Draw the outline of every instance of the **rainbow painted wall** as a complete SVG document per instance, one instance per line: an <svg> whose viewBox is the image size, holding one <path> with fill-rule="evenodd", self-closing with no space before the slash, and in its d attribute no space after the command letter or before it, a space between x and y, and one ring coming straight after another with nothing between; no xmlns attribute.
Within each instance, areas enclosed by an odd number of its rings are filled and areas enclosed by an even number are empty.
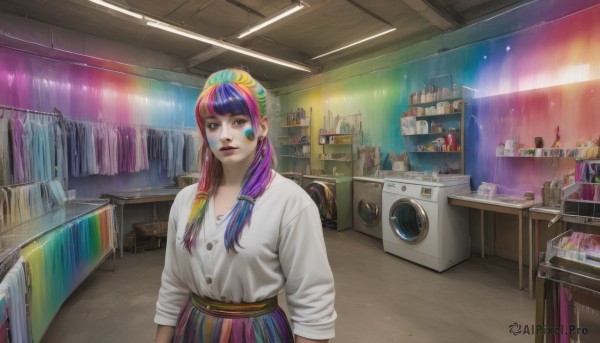
<svg viewBox="0 0 600 343"><path fill-rule="evenodd" d="M594 141L600 134L600 107L597 88L600 83L600 35L600 0L582 0L578 1L533 1L513 11L380 58L388 64L377 70L365 68L371 61L345 67L340 71L314 76L322 79L321 86L313 87L311 81L301 81L294 91L278 93L282 113L300 106L313 113L312 136L316 138L325 113L341 116L362 113L364 134L363 145L379 145L384 157L391 151L399 153L407 150L406 138L400 135L400 116L409 109L408 97L411 93L422 89L437 75L452 74L452 83L478 90L465 120L465 172L472 175L472 187L476 188L482 181L499 183L499 192L521 194L525 189L538 193L543 180L564 175L576 165L573 159L496 158L495 150L499 143L514 137L528 147L533 146L533 137L542 137L547 147L555 140L555 127L559 127L562 147L573 147L580 141ZM199 89L137 76L133 73L114 72L78 64L63 62L0 47L0 103L18 107L49 111L56 107L68 117L84 120L136 124L175 129L194 129L193 108ZM171 182L152 167L149 171L112 177L96 176L85 178L71 178L69 188L78 188L78 196L94 196L109 190L163 185ZM451 161L444 158L425 158L411 156L411 164L422 170L438 170ZM321 149L315 138L312 142L312 164L316 170ZM354 76L336 80L335 76L350 70ZM431 48L423 54L423 46L438 46L438 51ZM390 163L384 159L382 169L391 169Z"/></svg>
<svg viewBox="0 0 600 343"><path fill-rule="evenodd" d="M526 147L534 147L534 137L542 137L546 147L550 147L555 140L555 128L560 127L560 142L563 147L575 147L578 141L589 142L600 137L600 45L594 42L600 42L600 8L597 1L591 7L557 19L544 21L538 17L539 24L505 35L460 47L404 63L397 63L392 67L366 73L340 81L331 81L304 91L300 85L297 91L280 94L282 113L298 107L312 108L314 122L311 133L316 137L323 115L330 111L335 115L348 115L361 112L363 117L364 145L380 145L383 157L389 152L400 153L407 150L407 141L400 133L400 117L409 109L409 95L420 90L438 75L451 74L453 83L476 89L475 95L465 119L465 171L472 176L472 188L476 189L482 181L498 183L500 193L519 194L531 190L538 194L544 180L564 175L575 166L575 160L567 158L508 158L496 157L496 146L508 139L516 138ZM411 167L417 166L422 170L440 170L448 161L444 158L426 159L409 155ZM313 143L312 165L321 165L316 156L322 148ZM480 29L475 26L462 30L462 38ZM481 25L489 29L496 26L488 22ZM554 2L547 7L567 5ZM391 169L389 163L383 163L383 169ZM542 15L553 11L547 9ZM498 18L498 25L504 19Z"/></svg>
<svg viewBox="0 0 600 343"><path fill-rule="evenodd" d="M157 128L183 130L195 130L195 121L193 113L195 102L200 89L170 82L160 81L135 75L136 68L131 66L131 73L110 71L81 64L64 62L6 48L0 48L0 104L20 108L48 112L52 112L54 108L60 110L64 116L75 120L147 126ZM173 182L163 174L153 160L149 169L138 173L122 174L113 177L100 175L69 179L69 189L77 189L77 197L96 197L105 192L134 188L155 187L169 184Z"/></svg>
<svg viewBox="0 0 600 343"><path fill-rule="evenodd" d="M55 108L59 109L65 117L89 121L103 121L121 124L136 124L160 128L177 129L196 128L193 113L194 105L199 89L178 84L155 80L135 75L135 68L131 66L131 73L116 72L75 63L69 63L3 48L0 51L0 103L20 108L51 112Z"/></svg>

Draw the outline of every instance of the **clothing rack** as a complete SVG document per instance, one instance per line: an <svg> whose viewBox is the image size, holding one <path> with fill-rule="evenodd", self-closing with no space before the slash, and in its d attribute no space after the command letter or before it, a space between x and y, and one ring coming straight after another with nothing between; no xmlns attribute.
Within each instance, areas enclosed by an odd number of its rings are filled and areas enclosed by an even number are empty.
<svg viewBox="0 0 600 343"><path fill-rule="evenodd" d="M52 116L56 117L63 118L68 121L78 123L95 123L100 124L121 125L133 127L140 127L150 129L169 131L181 132L186 133L195 133L196 128L185 127L181 129L163 128L144 125L138 124L124 124L108 122L101 120L97 121L85 120L81 120L68 118L63 116L62 112L56 108L54 108L53 112L49 112L27 109L21 108L0 104L0 109L14 111L30 113L42 115Z"/></svg>
<svg viewBox="0 0 600 343"><path fill-rule="evenodd" d="M121 123L108 122L101 120L97 121L89 120L84 120L67 118L65 117L65 121L74 123L91 124L104 124L116 126L137 127L156 130L164 131L181 132L190 134L196 133L196 128L190 128L186 127L182 129L165 128L157 127L150 126L141 124Z"/></svg>
<svg viewBox="0 0 600 343"><path fill-rule="evenodd" d="M1 106L0 104L0 109L5 110L15 111L22 112L37 114L41 115L52 116L62 118L63 116L60 110L54 108L53 112L46 112L42 111L34 110L19 108L2 104Z"/></svg>
<svg viewBox="0 0 600 343"><path fill-rule="evenodd" d="M65 176L61 178L57 178L39 181L35 181L18 184L2 185L0 185L0 188L12 188L42 183L46 183L53 180L60 180L63 185L63 189L65 185L63 184L67 181Z"/></svg>

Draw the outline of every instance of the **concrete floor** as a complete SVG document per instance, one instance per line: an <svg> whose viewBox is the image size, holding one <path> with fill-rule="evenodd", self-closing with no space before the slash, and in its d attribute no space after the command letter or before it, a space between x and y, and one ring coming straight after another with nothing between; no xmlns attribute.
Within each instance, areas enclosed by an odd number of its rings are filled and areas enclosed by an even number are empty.
<svg viewBox="0 0 600 343"><path fill-rule="evenodd" d="M525 335L513 336L508 329L513 322L523 325L535 323L535 302L528 297L528 292L518 289L517 263L498 258L474 256L455 267L442 273L436 272L383 252L382 241L351 230L340 232L324 230L328 252L336 283L338 320L336 324L336 337L332 342L346 343L421 342L533 342L534 337ZM115 272L97 270L67 299L44 336L42 343L153 342L155 330L153 321L154 309L164 257L164 249L135 254L126 253L123 259L117 259ZM105 263L103 268L110 267L110 263Z"/></svg>

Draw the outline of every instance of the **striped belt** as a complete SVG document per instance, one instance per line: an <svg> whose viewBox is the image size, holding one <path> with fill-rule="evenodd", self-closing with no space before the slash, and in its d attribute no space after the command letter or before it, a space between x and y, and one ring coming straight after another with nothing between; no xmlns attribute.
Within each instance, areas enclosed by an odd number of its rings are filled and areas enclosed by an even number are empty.
<svg viewBox="0 0 600 343"><path fill-rule="evenodd" d="M225 303L192 293L190 294L191 301L194 306L201 311L213 316L219 317L236 318L243 318L261 316L269 313L275 310L278 304L276 296L258 302L250 303Z"/></svg>

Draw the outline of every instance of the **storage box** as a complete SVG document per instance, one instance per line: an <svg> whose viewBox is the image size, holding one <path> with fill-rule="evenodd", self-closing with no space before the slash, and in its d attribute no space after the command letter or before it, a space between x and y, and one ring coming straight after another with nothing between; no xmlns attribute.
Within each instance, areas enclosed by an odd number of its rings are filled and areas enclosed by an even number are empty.
<svg viewBox="0 0 600 343"><path fill-rule="evenodd" d="M558 187L542 186L541 188L542 202L542 206L547 207L561 208L561 196L562 188Z"/></svg>
<svg viewBox="0 0 600 343"><path fill-rule="evenodd" d="M199 173L189 173L187 174L183 174L179 175L176 177L177 181L177 184L178 188L183 188L198 182L199 178Z"/></svg>
<svg viewBox="0 0 600 343"><path fill-rule="evenodd" d="M408 117L402 117L401 120L401 134L404 135L412 135L416 134L416 117L412 116Z"/></svg>
<svg viewBox="0 0 600 343"><path fill-rule="evenodd" d="M572 185L562 188L561 205L562 214L596 219L600 219L600 184L594 183L589 183L579 182Z"/></svg>
<svg viewBox="0 0 600 343"><path fill-rule="evenodd" d="M132 252L136 253L145 251L146 250L155 249L159 248L165 244L168 230L168 222L148 222L146 223L142 223L134 224L133 243Z"/></svg>

